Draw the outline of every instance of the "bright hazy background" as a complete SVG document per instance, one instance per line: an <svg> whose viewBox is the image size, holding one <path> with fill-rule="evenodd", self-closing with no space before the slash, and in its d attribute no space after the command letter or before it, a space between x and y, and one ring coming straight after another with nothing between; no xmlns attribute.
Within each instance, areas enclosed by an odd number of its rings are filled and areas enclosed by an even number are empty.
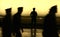
<svg viewBox="0 0 60 37"><path fill-rule="evenodd" d="M34 8L35 7L37 12L39 16L45 16L48 12L51 7L55 5L59 6L58 7L58 11L57 16L60 16L60 0L0 0L0 13L1 15L5 15L5 9L6 9L11 7L12 9L12 15L16 13L17 11L18 6L19 7L23 7L23 11L22 16L29 16L32 10L32 8Z"/></svg>

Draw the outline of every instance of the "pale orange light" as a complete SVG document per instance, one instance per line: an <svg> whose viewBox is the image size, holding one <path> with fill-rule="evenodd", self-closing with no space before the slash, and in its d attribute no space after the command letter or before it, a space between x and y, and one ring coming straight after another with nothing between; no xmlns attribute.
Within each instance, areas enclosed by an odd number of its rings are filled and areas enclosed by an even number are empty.
<svg viewBox="0 0 60 37"><path fill-rule="evenodd" d="M17 12L17 8L22 6L23 8L24 6L22 16L29 16L31 11L32 11L32 8L35 7L37 12L39 16L43 16L47 14L49 10L50 7L56 5L58 6L58 11L57 16L60 16L60 12L59 14L60 10L59 11L60 7L60 1L59 3L60 0L59 1L55 0L0 0L0 14L5 14L5 10L4 9L12 7L12 14L15 14Z"/></svg>

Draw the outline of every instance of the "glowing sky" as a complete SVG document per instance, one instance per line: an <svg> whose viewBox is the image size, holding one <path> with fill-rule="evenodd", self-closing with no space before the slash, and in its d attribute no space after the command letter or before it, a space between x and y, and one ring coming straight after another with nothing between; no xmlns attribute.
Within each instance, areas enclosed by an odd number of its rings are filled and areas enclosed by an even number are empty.
<svg viewBox="0 0 60 37"><path fill-rule="evenodd" d="M58 11L57 16L60 16L60 0L0 0L0 14L3 15L5 14L5 9L10 8L11 6L12 10L12 15L16 13L17 11L18 6L19 7L23 7L23 11L22 16L29 16L31 12L33 7L35 7L37 12L39 16L43 16L47 14L49 10L52 6L57 5L58 7Z"/></svg>

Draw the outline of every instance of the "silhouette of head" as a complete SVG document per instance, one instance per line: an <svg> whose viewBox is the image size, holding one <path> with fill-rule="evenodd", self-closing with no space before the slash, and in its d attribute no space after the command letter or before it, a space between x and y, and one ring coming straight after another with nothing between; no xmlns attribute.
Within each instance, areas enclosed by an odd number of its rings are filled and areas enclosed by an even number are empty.
<svg viewBox="0 0 60 37"><path fill-rule="evenodd" d="M56 5L52 7L51 6L50 13L57 13L57 5Z"/></svg>
<svg viewBox="0 0 60 37"><path fill-rule="evenodd" d="M33 11L35 11L35 8L33 8Z"/></svg>
<svg viewBox="0 0 60 37"><path fill-rule="evenodd" d="M18 7L18 13L20 13L21 14L23 10L23 7Z"/></svg>
<svg viewBox="0 0 60 37"><path fill-rule="evenodd" d="M11 12L11 8L7 8L9 9L5 9L6 13L6 14L10 14Z"/></svg>

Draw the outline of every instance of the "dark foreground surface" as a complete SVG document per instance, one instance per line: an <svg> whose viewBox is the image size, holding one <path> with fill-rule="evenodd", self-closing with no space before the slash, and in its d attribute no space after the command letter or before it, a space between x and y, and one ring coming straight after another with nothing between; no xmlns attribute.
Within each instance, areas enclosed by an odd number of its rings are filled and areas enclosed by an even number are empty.
<svg viewBox="0 0 60 37"><path fill-rule="evenodd" d="M31 30L26 28L22 29L24 30L23 34L21 31L22 34L22 37L31 37ZM37 30L36 33L36 37L44 37L42 35L43 29L35 29ZM2 28L0 26L0 37L2 37ZM60 29L58 32L59 36L60 37ZM13 37L15 37L12 32L11 35Z"/></svg>

